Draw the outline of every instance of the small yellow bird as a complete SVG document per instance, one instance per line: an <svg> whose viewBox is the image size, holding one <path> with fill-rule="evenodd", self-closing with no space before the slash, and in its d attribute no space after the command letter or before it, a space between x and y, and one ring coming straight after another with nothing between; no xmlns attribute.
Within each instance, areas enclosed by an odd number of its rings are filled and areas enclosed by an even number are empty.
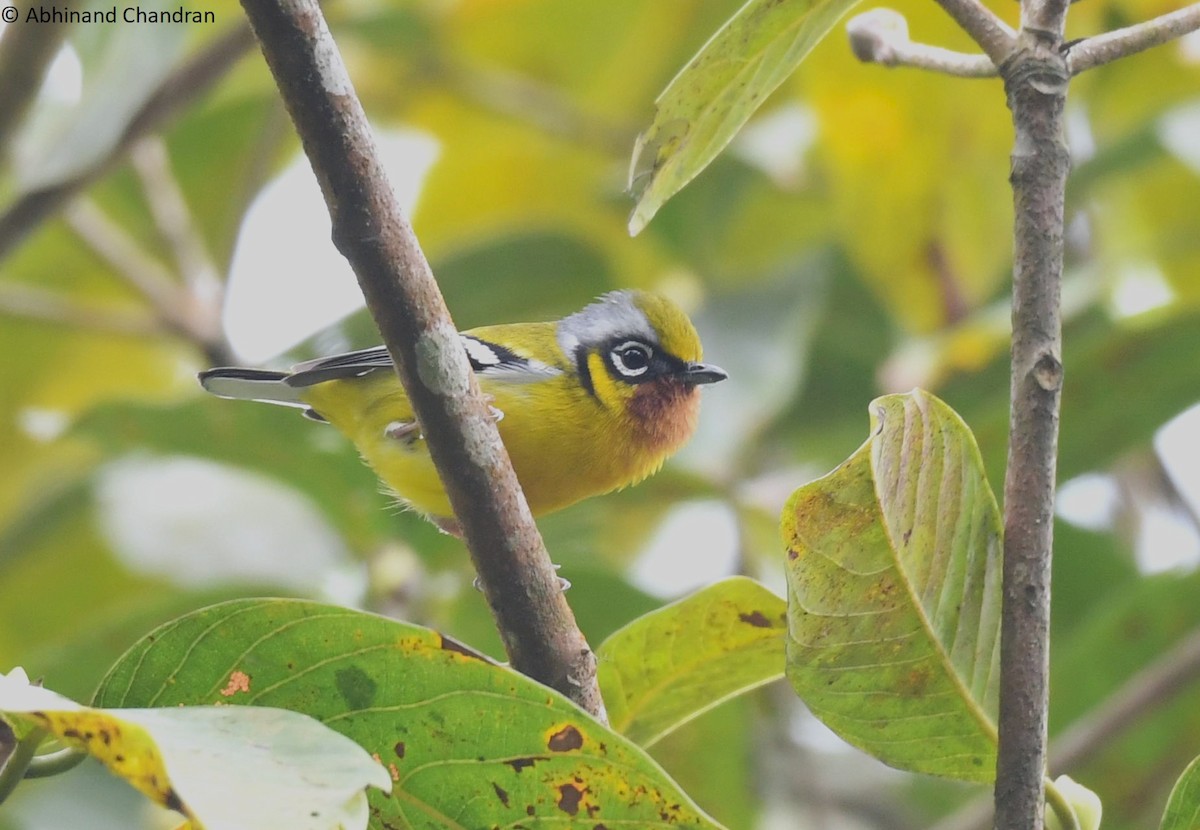
<svg viewBox="0 0 1200 830"><path fill-rule="evenodd" d="M505 324L478 328L459 334L471 364L497 418L499 431L535 517L637 482L655 472L693 433L698 417L700 385L718 382L728 377L721 368L701 362L702 346L692 323L678 306L656 293L614 290L577 312L555 322ZM437 475L409 401L396 376L386 347L378 347L300 363L289 372L217 367L200 374L202 387L217 396L302 407L310 418L331 423L354 443L362 456L397 497L451 533L457 530L450 505Z"/></svg>

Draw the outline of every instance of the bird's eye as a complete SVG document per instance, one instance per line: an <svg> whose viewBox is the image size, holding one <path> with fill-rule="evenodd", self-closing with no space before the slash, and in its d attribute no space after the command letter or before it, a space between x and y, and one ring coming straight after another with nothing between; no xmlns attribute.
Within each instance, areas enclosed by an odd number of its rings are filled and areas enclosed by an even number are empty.
<svg viewBox="0 0 1200 830"><path fill-rule="evenodd" d="M626 377L635 377L645 374L649 368L651 356L651 350L649 346L635 341L628 341L618 346L610 352L613 365L619 373Z"/></svg>

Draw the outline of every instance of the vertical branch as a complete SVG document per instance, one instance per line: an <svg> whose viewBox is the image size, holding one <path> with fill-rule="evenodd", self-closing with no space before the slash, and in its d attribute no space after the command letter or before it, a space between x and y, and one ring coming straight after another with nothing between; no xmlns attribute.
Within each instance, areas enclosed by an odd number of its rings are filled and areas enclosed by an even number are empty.
<svg viewBox="0 0 1200 830"><path fill-rule="evenodd" d="M507 456L436 283L410 225L397 204L376 153L370 128L316 0L241 0L322 189L332 219L334 243L350 262L411 402L471 552L485 594L515 669L559 690L592 713L603 717L603 707L595 677L595 658L575 623Z"/></svg>
<svg viewBox="0 0 1200 830"><path fill-rule="evenodd" d="M1004 494L1004 551L998 758L995 797L997 830L1039 830L1043 825L1043 783L1046 766L1049 649L1050 572L1060 395L1062 385L1060 291L1062 269L1065 184L1070 162L1065 142L1063 114L1069 74L1061 46L1067 0L1027 0L1022 9L1023 27L1014 52L1001 67L1015 131L1010 175L1015 207L1012 361L1009 451Z"/></svg>

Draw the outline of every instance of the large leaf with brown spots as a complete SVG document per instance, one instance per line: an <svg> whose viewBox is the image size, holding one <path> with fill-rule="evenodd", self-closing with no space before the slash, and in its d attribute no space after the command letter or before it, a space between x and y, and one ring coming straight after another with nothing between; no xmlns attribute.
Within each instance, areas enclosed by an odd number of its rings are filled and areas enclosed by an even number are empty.
<svg viewBox="0 0 1200 830"><path fill-rule="evenodd" d="M902 769L974 781L991 781L995 764L1002 528L998 507L986 481L977 446L968 428L945 403L920 390L881 398L871 404L871 437L835 471L795 492L783 513L782 531L788 551L787 574L789 590L788 679L813 712L842 737L888 764Z"/></svg>
<svg viewBox="0 0 1200 830"><path fill-rule="evenodd" d="M96 694L96 705L108 707L161 707L206 703L250 704L302 711L358 742L386 766L394 782L392 795L371 794L371 828L460 828L552 823L557 826L717 827L641 749L600 724L557 693L484 658L433 631L365 613L310 602L286 600L239 600L203 609L162 626L134 646L109 673Z"/></svg>
<svg viewBox="0 0 1200 830"><path fill-rule="evenodd" d="M759 583L744 577L732 577L641 617L614 633L598 648L599 680L612 727L643 746L651 745L685 723L725 701L782 676L784 664L785 603Z"/></svg>

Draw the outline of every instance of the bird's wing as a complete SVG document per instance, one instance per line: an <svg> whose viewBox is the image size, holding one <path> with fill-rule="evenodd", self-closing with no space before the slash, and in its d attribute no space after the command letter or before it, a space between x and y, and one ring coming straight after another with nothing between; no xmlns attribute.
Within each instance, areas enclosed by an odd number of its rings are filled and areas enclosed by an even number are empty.
<svg viewBox="0 0 1200 830"><path fill-rule="evenodd" d="M535 359L522 356L504 346L472 334L459 333L472 369L480 376L516 382L533 382L558 374L561 370ZM392 369L393 363L386 347L380 346L308 361L295 365L285 381L290 387L305 387L332 380L359 377L378 369Z"/></svg>

